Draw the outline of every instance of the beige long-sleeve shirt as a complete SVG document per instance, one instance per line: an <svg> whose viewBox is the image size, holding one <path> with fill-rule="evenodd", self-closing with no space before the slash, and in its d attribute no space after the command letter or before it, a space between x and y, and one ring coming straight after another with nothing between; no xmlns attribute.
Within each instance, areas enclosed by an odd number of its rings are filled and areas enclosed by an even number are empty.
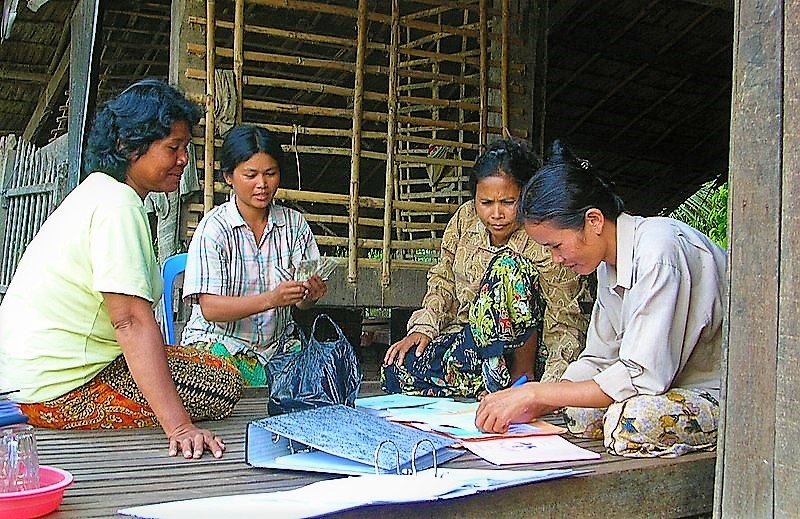
<svg viewBox="0 0 800 519"><path fill-rule="evenodd" d="M470 201L462 205L451 218L444 232L439 262L429 270L428 288L420 309L413 313L408 324L409 333L420 332L433 339L441 334L459 331L468 322L469 310L491 258L506 247L533 261L538 272L542 298L545 303L543 341L549 350L542 381L557 381L569 363L575 360L583 349L587 322L580 310L579 301L584 285L580 277L563 267L552 262L549 252L526 235L524 228L518 229L510 238L507 245L496 247L490 245L489 233L476 214L474 202Z"/></svg>
<svg viewBox="0 0 800 519"><path fill-rule="evenodd" d="M639 394L658 395L673 387L705 389L718 397L720 384L720 356L722 337L723 294L726 265L726 252L707 237L686 224L672 219L634 217L623 213L617 220L617 258L616 267L603 262L598 269L598 293L588 331L586 348L578 360L568 367L562 378L573 381L594 380L607 395L617 402Z"/></svg>

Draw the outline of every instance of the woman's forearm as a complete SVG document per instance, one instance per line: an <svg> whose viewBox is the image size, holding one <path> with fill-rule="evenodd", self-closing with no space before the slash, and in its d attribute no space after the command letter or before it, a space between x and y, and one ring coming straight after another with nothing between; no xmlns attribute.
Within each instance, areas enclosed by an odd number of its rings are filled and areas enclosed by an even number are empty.
<svg viewBox="0 0 800 519"><path fill-rule="evenodd" d="M534 400L541 405L551 406L555 409L567 407L604 408L613 403L613 399L603 392L599 385L592 380L577 382L562 380L561 382L536 384L531 387Z"/></svg>
<svg viewBox="0 0 800 519"><path fill-rule="evenodd" d="M210 322L229 322L241 320L255 314L263 312L271 308L270 303L269 292L248 296L225 296L210 294L199 294L199 303L204 318Z"/></svg>
<svg viewBox="0 0 800 519"><path fill-rule="evenodd" d="M136 297L118 294L104 294L117 338L129 369L135 382L150 406L168 437L180 426L190 424L191 420L178 394L168 365L163 338L153 315L149 302Z"/></svg>

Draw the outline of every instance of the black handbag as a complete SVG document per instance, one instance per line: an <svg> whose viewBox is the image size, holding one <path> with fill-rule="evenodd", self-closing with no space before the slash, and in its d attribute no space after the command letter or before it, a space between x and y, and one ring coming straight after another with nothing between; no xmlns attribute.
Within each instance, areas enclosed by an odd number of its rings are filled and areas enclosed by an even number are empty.
<svg viewBox="0 0 800 519"><path fill-rule="evenodd" d="M278 351L266 364L266 376L270 394L267 406L269 416L335 404L343 404L352 407L358 394L362 378L361 369L352 344L347 339L338 325L327 314L320 314L314 319L308 339L298 327L301 345L298 351ZM338 336L331 340L321 341L316 338L317 325L320 319L327 319Z"/></svg>

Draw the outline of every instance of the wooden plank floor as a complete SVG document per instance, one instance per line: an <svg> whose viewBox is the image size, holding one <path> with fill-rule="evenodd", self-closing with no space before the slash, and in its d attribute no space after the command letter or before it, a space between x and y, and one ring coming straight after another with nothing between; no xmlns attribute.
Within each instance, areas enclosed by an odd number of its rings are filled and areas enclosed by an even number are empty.
<svg viewBox="0 0 800 519"><path fill-rule="evenodd" d="M244 463L244 432L248 421L266 416L264 392L250 389L228 420L206 424L225 438L227 449L224 458L216 460L206 454L200 461L167 457L163 433L158 429L119 431L64 431L36 430L41 463L66 469L74 475L76 481L66 492L64 502L52 518L120 517L115 512L124 507L168 501L242 493L255 493L290 489L333 476L319 474L251 468ZM606 516L631 517L686 517L711 512L715 453L697 453L674 459L627 459L604 454L601 442L570 439L582 446L603 454L601 460L516 466L511 468L579 468L593 470L587 475L528 485L452 500L429 503L368 507L335 515L344 518L389 517L485 517L490 514L495 518L590 516L599 512ZM445 466L492 468L489 464L468 452Z"/></svg>

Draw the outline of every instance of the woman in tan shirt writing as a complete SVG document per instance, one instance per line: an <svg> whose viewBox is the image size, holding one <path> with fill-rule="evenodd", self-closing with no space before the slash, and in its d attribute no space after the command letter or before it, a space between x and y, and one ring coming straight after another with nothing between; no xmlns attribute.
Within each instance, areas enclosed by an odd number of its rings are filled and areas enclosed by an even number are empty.
<svg viewBox="0 0 800 519"><path fill-rule="evenodd" d="M582 349L586 323L577 303L583 284L578 276L562 266L553 263L545 249L530 239L517 221L517 204L521 190L538 163L525 142L506 138L492 143L476 161L470 178L474 199L462 205L451 218L444 233L439 261L428 273L428 289L420 309L410 317L407 337L390 346L385 356L382 383L384 391L437 396L476 396L482 392L503 389L524 375L531 380L557 381L570 361L575 360Z"/></svg>

